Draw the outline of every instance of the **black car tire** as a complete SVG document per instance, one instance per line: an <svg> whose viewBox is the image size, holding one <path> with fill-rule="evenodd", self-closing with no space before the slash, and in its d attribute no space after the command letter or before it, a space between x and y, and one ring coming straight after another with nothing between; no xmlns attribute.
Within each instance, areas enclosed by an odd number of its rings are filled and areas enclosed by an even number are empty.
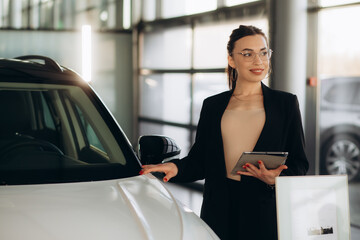
<svg viewBox="0 0 360 240"><path fill-rule="evenodd" d="M321 173L324 174L336 175L339 174L348 174L348 181L354 180L359 177L360 167L360 143L358 139L349 134L339 134L334 136L333 136L327 141L322 149L321 160Z"/></svg>

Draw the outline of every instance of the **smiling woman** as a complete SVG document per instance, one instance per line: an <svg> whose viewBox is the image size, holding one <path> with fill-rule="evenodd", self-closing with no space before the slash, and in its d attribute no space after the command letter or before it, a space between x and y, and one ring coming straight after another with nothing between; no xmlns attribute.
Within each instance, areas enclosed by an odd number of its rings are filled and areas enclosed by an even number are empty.
<svg viewBox="0 0 360 240"><path fill-rule="evenodd" d="M205 179L203 201L201 212L201 216L218 235L222 239L236 239L273 240L277 239L277 234L274 184L276 176L283 175L304 175L308 169L308 163L304 149L304 139L300 113L296 95L270 89L261 82L269 74L271 51L268 45L266 36L258 27L242 25L232 31L227 45L228 55L228 79L230 90L211 96L204 100L197 129L195 142L186 157L157 165L143 165L143 174L151 172L165 172L164 181L187 182ZM258 159L259 167L247 162L243 167L247 171L240 171L235 174L230 173L241 155L244 151L281 152L288 152L287 165L283 165L275 169L266 169L266 159Z"/></svg>
<svg viewBox="0 0 360 240"><path fill-rule="evenodd" d="M247 81L253 81L248 78L254 75L252 74L259 75L260 81L265 78L269 70L270 64L270 59L272 51L268 46L267 39L264 33L259 29L244 29L247 35L239 40L235 41L230 39L227 47L228 51L228 66L229 86L234 90L236 87L236 83L241 84ZM239 33L235 31L233 33L233 39L237 39ZM253 80L259 82L258 78ZM234 92L235 96L237 94Z"/></svg>

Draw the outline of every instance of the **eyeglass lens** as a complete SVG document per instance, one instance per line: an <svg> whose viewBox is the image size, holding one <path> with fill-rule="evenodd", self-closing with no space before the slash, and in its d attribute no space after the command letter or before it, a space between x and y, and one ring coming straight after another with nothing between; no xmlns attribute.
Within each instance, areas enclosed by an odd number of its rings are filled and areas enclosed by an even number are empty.
<svg viewBox="0 0 360 240"><path fill-rule="evenodd" d="M244 52L246 53L241 52L238 54L240 54L244 57L245 61L254 61L256 57L257 54L262 61L267 61L271 58L272 50L270 49L265 51L260 51L259 53L251 52Z"/></svg>

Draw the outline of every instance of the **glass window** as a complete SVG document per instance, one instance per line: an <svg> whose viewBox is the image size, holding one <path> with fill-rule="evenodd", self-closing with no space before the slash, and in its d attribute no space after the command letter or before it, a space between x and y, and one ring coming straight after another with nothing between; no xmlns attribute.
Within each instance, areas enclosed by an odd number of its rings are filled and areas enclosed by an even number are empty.
<svg viewBox="0 0 360 240"><path fill-rule="evenodd" d="M225 22L227 23L200 25L195 27L194 32L194 68L223 68L227 67L227 52L226 47L229 39L229 35L233 29L239 27L239 21L235 22Z"/></svg>
<svg viewBox="0 0 360 240"><path fill-rule="evenodd" d="M102 30L111 29L127 29L131 27L131 21L130 23L131 15L130 10L131 6L129 0L118 1L112 0L106 1L74 1L73 5L70 5L68 9L72 10L73 6L75 7L75 18L76 28L81 28L82 25L87 24L91 25L93 29L104 29ZM75 24L70 25L72 22L70 22L69 27L73 28ZM67 15L63 21L68 21L68 17ZM64 12L65 15L69 12ZM63 6L67 8L67 5Z"/></svg>
<svg viewBox="0 0 360 240"><path fill-rule="evenodd" d="M228 6L232 6L242 4L253 2L260 1L258 0L225 0L225 5Z"/></svg>
<svg viewBox="0 0 360 240"><path fill-rule="evenodd" d="M74 156L78 157L80 160L91 163L120 162L125 165L126 163L124 156L119 148L107 122L105 122L101 114L97 111L96 106L87 96L86 94L76 87L73 87L59 92L63 102L64 111L67 112L66 117L62 115L61 124L61 131L68 131L65 141L70 142L64 145L69 148L71 141L77 152ZM57 115L61 116L59 112Z"/></svg>
<svg viewBox="0 0 360 240"><path fill-rule="evenodd" d="M173 139L174 139L177 144L181 149L180 157L185 157L190 149L190 130L183 128L166 125L143 122L140 122L139 127L139 132L140 136L143 135L153 134L164 135Z"/></svg>
<svg viewBox="0 0 360 240"><path fill-rule="evenodd" d="M105 109L99 106L100 100L95 99L89 88L83 89L79 87L68 85L18 83L13 83L11 77L7 83L6 74L0 85L0 108L2 112L0 138L0 149L4 150L1 156L5 164L0 164L1 182L10 184L14 181L21 183L51 183L104 180L133 176L137 174L139 166L125 138L112 120L108 116ZM14 174L19 177L14 178Z"/></svg>
<svg viewBox="0 0 360 240"><path fill-rule="evenodd" d="M28 10L30 6L29 7L29 2L25 2L24 0L22 2L22 14L21 18L22 22L22 28L27 28L28 26L28 22L29 12ZM0 10L1 8L1 0L0 2Z"/></svg>
<svg viewBox="0 0 360 240"><path fill-rule="evenodd" d="M20 0L11 0L11 5L9 0L8 6L8 10L9 10L8 14L9 22L9 27L16 28L21 28L22 26L22 1Z"/></svg>
<svg viewBox="0 0 360 240"><path fill-rule="evenodd" d="M7 27L8 21L7 22L8 17L9 7L9 0L4 0L0 2L0 27Z"/></svg>
<svg viewBox="0 0 360 240"><path fill-rule="evenodd" d="M40 27L43 28L50 28L50 29L54 27L54 2L52 1L42 1L41 5L40 6Z"/></svg>
<svg viewBox="0 0 360 240"><path fill-rule="evenodd" d="M340 104L352 104L356 94L358 93L358 89L357 88L358 84L354 83L344 83L340 81L339 82L339 83L333 85L326 94L324 98L326 100L331 103Z"/></svg>
<svg viewBox="0 0 360 240"><path fill-rule="evenodd" d="M76 14L75 19L76 26L73 26L71 27L80 28L85 24L91 25L92 29L97 29L101 28L102 23L99 16L101 15L100 10L99 8L89 8L92 10L85 11L81 11Z"/></svg>
<svg viewBox="0 0 360 240"><path fill-rule="evenodd" d="M142 3L142 9L143 13L142 14L143 20L148 21L150 21L155 20L156 16L156 0L143 0Z"/></svg>
<svg viewBox="0 0 360 240"><path fill-rule="evenodd" d="M79 28L85 24L90 24L93 29L127 29L131 28L131 0L124 0L120 1L112 0L79 0L77 1L71 0L0 0L0 27L25 28L36 29L40 28L60 30L61 29L70 29Z"/></svg>
<svg viewBox="0 0 360 240"><path fill-rule="evenodd" d="M199 118L202 105L204 99L212 95L225 91L229 89L227 82L227 73L199 73L194 75L193 106L193 117L192 124L197 125Z"/></svg>
<svg viewBox="0 0 360 240"><path fill-rule="evenodd" d="M168 18L186 15L188 15L214 10L217 8L217 0L162 0L162 17L164 18Z"/></svg>
<svg viewBox="0 0 360 240"><path fill-rule="evenodd" d="M222 23L198 25L194 27L194 68L223 68L227 67L227 44L230 35L233 29L238 28L240 24L247 25L253 25L258 27L262 29L267 36L268 34L268 20L264 18L250 21L245 21L241 20L222 22Z"/></svg>
<svg viewBox="0 0 360 240"><path fill-rule="evenodd" d="M94 130L90 124L86 119L84 115L80 109L76 104L75 106L75 110L76 110L81 122L81 124L85 132L85 135L87 140L89 144L105 152L105 150L96 134Z"/></svg>
<svg viewBox="0 0 360 240"><path fill-rule="evenodd" d="M321 174L347 174L349 181L349 196L351 216L351 225L360 226L359 191L359 186L356 181L360 176L360 134L358 130L360 128L359 113L359 105L352 105L353 101L359 101L359 94L358 86L353 83L355 79L360 79L360 63L359 59L360 51L360 29L353 24L360 21L360 6L349 6L321 10L319 13L318 38L318 73L321 80L321 92L326 94L320 96L320 110L318 115L319 123L318 122L320 139L319 144L319 169ZM348 3L351 1L326 1L320 1L321 5L331 5Z"/></svg>
<svg viewBox="0 0 360 240"><path fill-rule="evenodd" d="M53 14L54 22L54 29L64 29L64 22L62 18L64 18L64 12L63 14L64 8L63 9L64 2L62 1L56 1L52 4L54 4L54 10Z"/></svg>
<svg viewBox="0 0 360 240"><path fill-rule="evenodd" d="M360 76L360 63L359 59L360 51L360 28L354 28L354 23L360 22L360 6L354 6L352 7L348 7L324 10L319 13L319 57L318 70L322 78L329 76Z"/></svg>
<svg viewBox="0 0 360 240"><path fill-rule="evenodd" d="M182 69L191 67L191 39L192 35L190 27L186 26L187 27L181 27L169 29L164 31L160 31L148 33L145 34L142 49L143 54L142 63L141 67L145 68L160 69Z"/></svg>
<svg viewBox="0 0 360 240"><path fill-rule="evenodd" d="M122 27L125 29L129 29L131 26L131 0L123 0L123 9L122 13L123 25ZM120 14L119 12L118 14Z"/></svg>
<svg viewBox="0 0 360 240"><path fill-rule="evenodd" d="M29 24L30 28L34 29L39 28L39 24L40 12L39 3L38 5L39 0L35 0L32 5L30 11L30 16L29 20L30 22Z"/></svg>
<svg viewBox="0 0 360 240"><path fill-rule="evenodd" d="M41 101L42 109L44 117L44 121L46 128L53 130L56 130L55 123L49 107L47 102L46 102L44 97L42 93L40 96L41 97Z"/></svg>
<svg viewBox="0 0 360 240"><path fill-rule="evenodd" d="M359 81L357 85L357 90L355 94L354 103L353 101L354 105L356 105L360 110L360 90L359 92L360 88L360 78L359 76L358 81Z"/></svg>
<svg viewBox="0 0 360 240"><path fill-rule="evenodd" d="M319 5L323 7L333 6L352 3L358 2L358 0L317 0L319 1Z"/></svg>
<svg viewBox="0 0 360 240"><path fill-rule="evenodd" d="M167 121L186 124L190 123L190 89L191 83L189 74L161 74L157 75L141 76L140 89L140 116L147 117Z"/></svg>

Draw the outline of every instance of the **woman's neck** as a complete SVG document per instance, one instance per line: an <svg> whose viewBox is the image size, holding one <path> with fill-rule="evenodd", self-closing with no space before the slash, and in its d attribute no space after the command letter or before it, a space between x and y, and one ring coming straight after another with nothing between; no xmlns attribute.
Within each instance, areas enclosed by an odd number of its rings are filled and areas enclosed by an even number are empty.
<svg viewBox="0 0 360 240"><path fill-rule="evenodd" d="M233 95L241 95L245 96L250 95L262 95L262 93L261 82L246 83L242 83L238 81L234 90Z"/></svg>

